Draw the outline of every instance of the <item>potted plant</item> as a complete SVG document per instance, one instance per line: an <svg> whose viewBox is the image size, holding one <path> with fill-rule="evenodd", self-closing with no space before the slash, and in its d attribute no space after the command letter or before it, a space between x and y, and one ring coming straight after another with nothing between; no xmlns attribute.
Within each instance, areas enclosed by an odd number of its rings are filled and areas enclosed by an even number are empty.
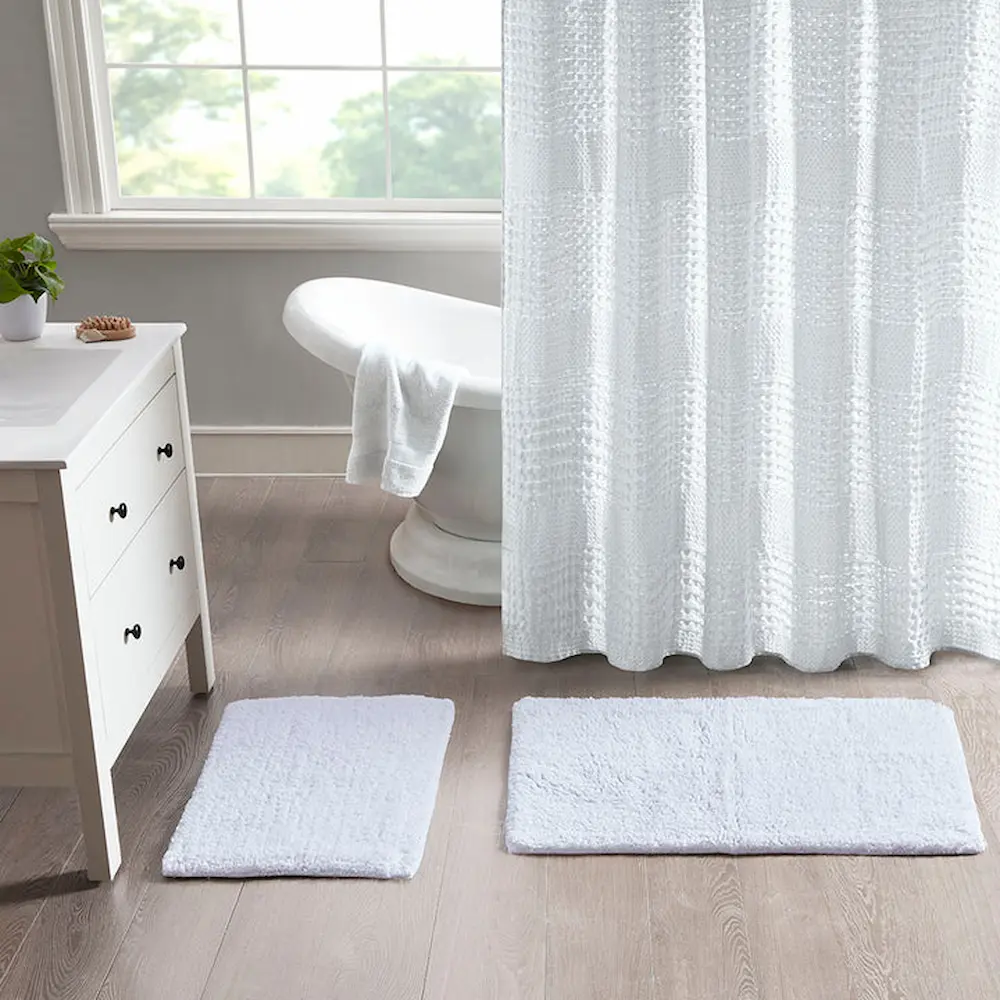
<svg viewBox="0 0 1000 1000"><path fill-rule="evenodd" d="M7 340L20 341L36 339L41 335L46 319L49 298L55 300L64 289L64 283L57 273L52 244L46 239L32 233L19 238L0 241L0 336Z"/></svg>

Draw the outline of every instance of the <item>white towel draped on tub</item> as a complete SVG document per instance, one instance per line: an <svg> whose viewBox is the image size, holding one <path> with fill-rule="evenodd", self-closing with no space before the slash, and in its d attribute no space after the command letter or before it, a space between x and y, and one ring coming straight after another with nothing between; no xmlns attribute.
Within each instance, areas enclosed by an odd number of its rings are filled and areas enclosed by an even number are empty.
<svg viewBox="0 0 1000 1000"><path fill-rule="evenodd" d="M406 498L418 497L426 485L445 437L459 382L465 370L458 366L406 357L374 341L363 347L354 388L352 427L353 438L346 471L347 482L357 484L379 484L384 491Z"/></svg>

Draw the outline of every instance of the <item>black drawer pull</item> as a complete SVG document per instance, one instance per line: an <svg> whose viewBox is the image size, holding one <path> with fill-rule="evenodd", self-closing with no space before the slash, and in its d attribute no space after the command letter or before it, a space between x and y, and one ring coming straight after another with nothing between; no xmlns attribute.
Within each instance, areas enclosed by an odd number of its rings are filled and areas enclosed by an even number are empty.
<svg viewBox="0 0 1000 1000"><path fill-rule="evenodd" d="M171 559L169 564L170 572L172 572L175 568L180 571L184 571L186 563L183 554L175 559Z"/></svg>
<svg viewBox="0 0 1000 1000"><path fill-rule="evenodd" d="M112 522L116 515L122 519L126 518L128 513L128 509L126 504L123 502L116 507L112 506L109 512L109 518Z"/></svg>
<svg viewBox="0 0 1000 1000"><path fill-rule="evenodd" d="M157 448L157 458L163 455L168 459L172 458L173 454L173 447L170 442L165 445Z"/></svg>
<svg viewBox="0 0 1000 1000"><path fill-rule="evenodd" d="M131 628L126 628L124 631L124 642L127 643L130 636L136 640L140 640L142 633L141 625L137 623Z"/></svg>

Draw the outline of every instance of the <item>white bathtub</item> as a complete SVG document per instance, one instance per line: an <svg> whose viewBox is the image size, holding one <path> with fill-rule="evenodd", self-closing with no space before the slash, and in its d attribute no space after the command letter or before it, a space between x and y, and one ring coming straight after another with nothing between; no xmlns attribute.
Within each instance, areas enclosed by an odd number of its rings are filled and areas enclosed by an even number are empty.
<svg viewBox="0 0 1000 1000"><path fill-rule="evenodd" d="M459 387L445 442L428 484L390 539L390 559L399 576L416 588L442 598L468 604L495 606L500 605L501 474L500 376L500 308L401 285L357 278L327 278L309 281L292 292L285 305L283 321L290 334L317 358L344 374L352 386L363 344L374 338L412 356L442 360L464 367L469 372Z"/></svg>

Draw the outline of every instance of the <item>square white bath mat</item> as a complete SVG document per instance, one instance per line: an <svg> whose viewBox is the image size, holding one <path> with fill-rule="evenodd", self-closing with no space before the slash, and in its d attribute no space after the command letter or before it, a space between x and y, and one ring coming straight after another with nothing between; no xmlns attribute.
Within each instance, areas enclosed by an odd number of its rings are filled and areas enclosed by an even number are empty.
<svg viewBox="0 0 1000 1000"><path fill-rule="evenodd" d="M572 854L599 853L725 853L966 854L986 849L959 735L951 709L926 699L813 699L752 697L705 699L587 699L527 698L514 705L505 842L512 853Z"/></svg>
<svg viewBox="0 0 1000 1000"><path fill-rule="evenodd" d="M377 697L293 697L238 701L226 707L199 780L163 858L163 875L172 877L328 876L408 879L416 873L422 858L454 716L452 701L409 695Z"/></svg>

